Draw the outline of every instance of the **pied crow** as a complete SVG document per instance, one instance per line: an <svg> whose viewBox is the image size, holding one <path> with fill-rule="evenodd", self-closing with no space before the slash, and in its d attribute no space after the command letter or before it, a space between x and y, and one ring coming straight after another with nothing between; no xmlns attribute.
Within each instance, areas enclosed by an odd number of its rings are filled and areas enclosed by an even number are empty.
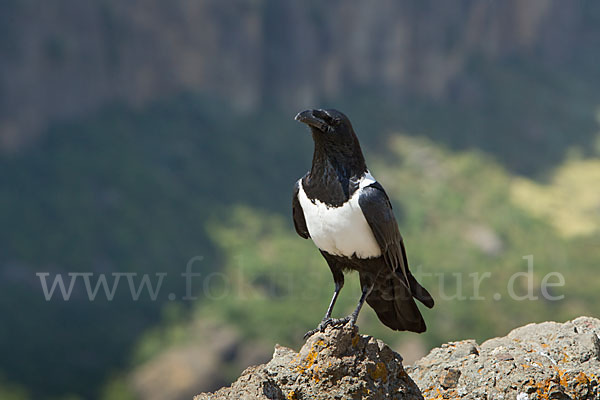
<svg viewBox="0 0 600 400"><path fill-rule="evenodd" d="M433 298L416 280L409 270L405 247L395 219L390 201L384 189L369 172L357 137L349 120L343 113L332 109L305 110L296 115L295 119L309 126L315 144L311 170L295 184L292 205L294 226L298 234L305 239L311 238L325 259L333 275L335 290L325 316L316 329L306 333L305 338L330 325L339 326L349 322L354 325L365 300L375 311L382 323L394 330L402 331L425 332L426 326L414 298L430 308L435 304ZM344 271L358 271L362 293L356 309L346 318L332 319L331 314L340 291L344 284Z"/></svg>

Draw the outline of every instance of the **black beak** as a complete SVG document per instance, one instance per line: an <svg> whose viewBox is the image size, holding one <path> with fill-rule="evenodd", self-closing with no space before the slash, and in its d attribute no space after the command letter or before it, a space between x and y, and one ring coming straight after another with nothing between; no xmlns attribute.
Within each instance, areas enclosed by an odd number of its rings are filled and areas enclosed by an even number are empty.
<svg viewBox="0 0 600 400"><path fill-rule="evenodd" d="M301 112L296 115L295 120L299 121L306 124L311 127L315 128L323 132L329 131L329 126L323 118L327 114L322 110L306 110Z"/></svg>

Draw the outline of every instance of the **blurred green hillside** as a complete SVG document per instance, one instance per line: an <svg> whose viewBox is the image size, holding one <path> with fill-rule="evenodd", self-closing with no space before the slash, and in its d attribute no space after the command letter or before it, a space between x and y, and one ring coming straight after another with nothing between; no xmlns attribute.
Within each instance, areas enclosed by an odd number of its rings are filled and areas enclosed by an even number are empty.
<svg viewBox="0 0 600 400"><path fill-rule="evenodd" d="M149 107L140 113L124 107L109 108L90 120L55 126L39 145L26 154L0 159L1 256L6 266L0 286L0 313L5 318L0 327L0 352L6 378L56 395L65 387L90 397L103 382L98 377L127 365L128 351L143 331L160 320L161 309L169 293L177 293L177 298L183 297L185 288L179 276L190 258L200 254L206 259L201 268L207 273L219 268L219 255L207 238L205 224L209 216L227 214L229 205L243 200L251 206L279 204L282 213L289 200L288 186L294 175L293 166L302 164L297 159L310 157L308 143L304 152L285 154L280 152L290 136L272 129L261 135L247 126L274 126L269 114L253 117L232 116L230 109L208 98L184 96ZM171 279L166 279L157 302L144 297L134 303L126 285L119 286L113 302L105 301L101 294L94 302L88 301L83 287L76 287L71 301L44 300L36 272L64 273L81 271L109 274L116 272L171 273ZM56 359L64 359L62 368L52 368ZM265 182L264 189L256 190L254 184ZM258 157L250 149L262 149ZM263 162L265 158L272 160L273 164ZM79 377L74 383L72 374Z"/></svg>
<svg viewBox="0 0 600 400"><path fill-rule="evenodd" d="M575 237L566 237L549 222L534 215L511 197L511 187L522 184L523 178L516 178L484 155L476 152L458 153L450 152L428 140L394 134L389 141L389 151L384 154L368 153L372 172L385 186L392 199L407 246L410 263L418 278L436 297L436 305L433 310L422 309L429 328L424 335L393 332L383 326L368 306L359 319L361 332L381 338L401 352L414 345L423 351L448 341L472 338L482 341L524 324L549 320L566 320L578 315L596 315L595 300L599 281L591 279L600 259L600 229ZM147 366L161 359L158 355L201 343L208 338L199 327L216 323L232 327L244 341L263 345L277 343L293 347L301 346L303 332L310 330L319 322L328 303L333 286L329 270L313 244L298 237L292 228L288 217L239 204L231 208L226 218L212 218L206 227L209 238L224 256L222 275L205 289L205 299L194 308L192 323L169 323L145 336L138 348L137 359ZM341 316L351 313L360 292L356 275L345 286L334 313ZM236 377L244 366L237 366L218 375L225 382ZM528 272L527 256L534 256L531 276L521 276L509 283L513 274ZM588 194L596 193L596 188L587 184L576 188ZM597 166L588 173L600 173ZM573 215L583 210L572 209ZM551 285L542 287L543 280ZM525 299L529 294L536 299Z"/></svg>
<svg viewBox="0 0 600 400"><path fill-rule="evenodd" d="M481 340L531 321L568 318L573 308L594 295L595 284L590 285L586 276L591 265L581 265L572 261L573 243L564 239L545 222L531 215L511 201L509 189L514 179L502 168L477 153L448 153L426 140L394 135L390 141L390 152L382 157L370 153L372 172L385 186L394 203L413 269L437 295L438 305L431 311L425 310L425 317L431 328L423 337L429 347L467 335ZM290 227L289 218L239 205L232 209L225 221L211 221L207 228L211 239L225 255L224 272L228 278L212 289L223 296L199 306L199 318L220 318L237 325L249 337L299 346L301 334L317 322L327 305L333 285L328 268L311 242L299 239ZM516 301L509 298L507 283L512 274L526 270L527 262L521 257L534 254L534 295L543 297L540 291L541 280L547 273L555 271L565 276L565 287L551 291L553 295L565 294L565 299L560 301ZM394 333L382 326L370 311L361 326L364 331L393 342L411 333ZM344 292L338 313L343 316L354 307L359 291L356 279ZM473 274L490 273L476 293L472 278ZM526 293L525 280L519 280L514 288L518 296ZM582 314L595 312L593 303L579 309ZM497 302L493 297L498 292L505 298ZM600 232L594 231L590 236L597 239Z"/></svg>
<svg viewBox="0 0 600 400"><path fill-rule="evenodd" d="M241 116L210 97L183 95L136 112L123 106L110 107L91 119L54 126L42 142L25 154L2 158L0 170L3 214L0 235L5 268L0 306L5 322L0 328L3 373L12 397L21 398L25 387L34 396L65 398L64 386L77 398L115 398L116 391L126 398L140 392L130 378L175 350L203 342L197 336L212 337L205 327L214 324L236 331L234 343L256 343L264 355L275 342L298 347L303 333L319 322L333 289L329 270L312 244L293 233L289 207L292 183L309 168L313 144L304 128L275 107L264 113ZM528 199L556 198L554 191L566 191L588 201L559 203L560 215L592 221L596 218L594 177L598 174L598 159L575 154L562 166L547 171L547 181L540 183L513 174L483 151L455 151L422 135L386 135L386 130L402 122L402 109L388 122L377 117L395 115L376 104L350 107L348 111L364 144L370 170L384 184L393 201L413 270L437 298L436 308L423 311L430 330L422 336L387 331L370 310L361 315L360 328L403 349L409 345L422 352L438 344L467 337L485 339L525 323L550 319L565 320L583 314L593 315L598 282L591 279L600 259L597 224L575 235L564 235L546 208L531 208ZM82 287L76 287L73 301L45 301L35 272L61 273L66 271L168 273L157 301L132 301L126 287L120 286L112 303L99 298L90 303ZM513 273L526 270L528 254L534 256L534 288L538 301L513 301L508 296L507 283ZM222 355L223 369L210 379L224 384L255 358L241 358L239 350ZM196 302L169 301L167 294L175 293L179 301L187 291L181 275L190 259L204 257L193 269L203 275L194 286ZM562 301L547 301L540 297L540 283L550 271L564 275L566 286L550 290L551 295L566 295ZM347 283L335 313L345 315L356 302L358 287L355 276ZM518 279L515 286L517 294L526 294L526 280ZM486 273L477 292L473 281ZM209 273L222 274L206 283ZM56 359L62 359L61 368L53 368Z"/></svg>

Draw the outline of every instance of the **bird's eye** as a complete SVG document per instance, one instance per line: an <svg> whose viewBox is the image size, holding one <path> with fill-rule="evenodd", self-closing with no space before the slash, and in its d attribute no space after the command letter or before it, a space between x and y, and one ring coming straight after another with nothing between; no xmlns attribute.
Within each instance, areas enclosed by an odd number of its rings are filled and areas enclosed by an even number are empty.
<svg viewBox="0 0 600 400"><path fill-rule="evenodd" d="M333 125L335 126L340 125L341 121L341 119L339 118L334 118L332 122Z"/></svg>

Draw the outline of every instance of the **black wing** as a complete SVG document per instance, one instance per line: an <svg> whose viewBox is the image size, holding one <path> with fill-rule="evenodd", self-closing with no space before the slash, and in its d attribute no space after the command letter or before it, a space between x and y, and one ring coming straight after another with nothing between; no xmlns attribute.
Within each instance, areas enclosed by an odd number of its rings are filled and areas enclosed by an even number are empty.
<svg viewBox="0 0 600 400"><path fill-rule="evenodd" d="M386 264L394 271L402 273L403 283L410 288L407 267L406 256L404 250L403 240L399 231L388 196L382 186L376 182L364 188L359 198L359 205L371 229L380 248Z"/></svg>
<svg viewBox="0 0 600 400"><path fill-rule="evenodd" d="M300 180L295 184L292 202L292 209L294 225L297 233L302 237L306 239L310 237L306 223L303 211L298 198Z"/></svg>
<svg viewBox="0 0 600 400"><path fill-rule="evenodd" d="M412 294L416 298L429 308L433 307L434 303L433 299L426 289L419 284L409 270L406 253L402 237L400 233L392 210L392 206L386 193L382 186L376 182L364 188L359 198L359 205L371 229L380 248L385 262L399 277L401 282Z"/></svg>

